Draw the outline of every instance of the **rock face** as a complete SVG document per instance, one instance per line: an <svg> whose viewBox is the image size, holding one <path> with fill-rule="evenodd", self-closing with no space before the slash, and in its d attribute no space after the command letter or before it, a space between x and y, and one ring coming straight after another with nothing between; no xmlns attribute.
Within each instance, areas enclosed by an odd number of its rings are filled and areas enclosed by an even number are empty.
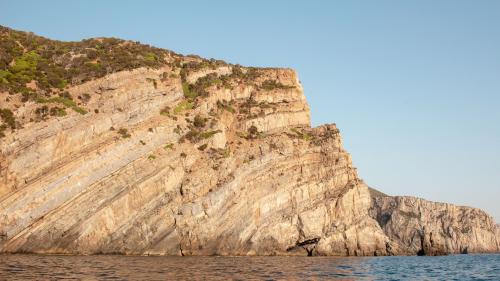
<svg viewBox="0 0 500 281"><path fill-rule="evenodd" d="M498 228L490 217L480 210L430 202L418 198L373 196L366 184L359 178L349 155L343 148L338 129L333 124L310 128L309 108L295 72L289 69L258 69L228 65L191 68L169 66L153 69L143 68L111 74L66 89L72 97L90 94L90 98L80 105L89 111L85 114L70 111L67 115L24 124L0 140L0 252L88 254L105 253L163 255L380 255L407 254L439 254L463 252L491 252L499 250ZM27 120L37 111L38 103L29 101L16 107L15 117L19 120ZM180 66L195 62L203 65L203 60L179 56ZM207 92L192 98L190 87Z"/></svg>
<svg viewBox="0 0 500 281"><path fill-rule="evenodd" d="M436 203L413 197L400 197L376 196L373 200L373 204L369 214L376 219L390 240L391 249L394 254L400 254L439 255L451 253L488 252L495 252L499 251L498 227L490 216L481 210L468 207L461 207L444 203Z"/></svg>

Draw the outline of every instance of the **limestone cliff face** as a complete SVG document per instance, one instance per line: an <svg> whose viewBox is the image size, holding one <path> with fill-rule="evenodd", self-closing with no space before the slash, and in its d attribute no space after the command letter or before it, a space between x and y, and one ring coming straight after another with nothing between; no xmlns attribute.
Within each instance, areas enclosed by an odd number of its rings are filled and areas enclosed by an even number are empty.
<svg viewBox="0 0 500 281"><path fill-rule="evenodd" d="M491 218L479 210L429 202L415 198L397 197L372 198L369 189L358 176L348 153L343 149L339 132L334 124L310 128L309 108L295 72L288 69L258 69L227 65L193 68L189 72L169 65L154 69L142 68L114 73L66 89L72 97L90 95L82 105L89 111L85 114L74 112L36 122L24 122L22 126L0 139L0 252L95 254L102 253L169 255L364 255L415 254L424 247L425 253L484 252L498 251L498 231ZM15 114L18 120L29 120L37 111L38 103L29 101L17 107ZM197 62L195 58L182 57L180 63ZM195 89L205 91L202 95L191 96Z"/></svg>
<svg viewBox="0 0 500 281"><path fill-rule="evenodd" d="M436 203L413 197L400 197L376 196L373 200L373 204L369 214L377 220L391 242L391 246L393 254L401 254L440 255L450 253L489 252L495 252L499 251L498 229L491 217L481 210L468 207L462 207L444 203Z"/></svg>

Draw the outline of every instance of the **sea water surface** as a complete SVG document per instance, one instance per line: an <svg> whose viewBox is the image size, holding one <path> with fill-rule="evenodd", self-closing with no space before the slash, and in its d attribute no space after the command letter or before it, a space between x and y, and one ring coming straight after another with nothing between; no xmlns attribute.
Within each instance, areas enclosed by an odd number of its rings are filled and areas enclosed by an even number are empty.
<svg viewBox="0 0 500 281"><path fill-rule="evenodd" d="M329 280L333 279L337 280L500 280L500 254L482 255L458 255L435 257L336 257L145 257L123 256L61 256L19 255L0 255L0 280Z"/></svg>

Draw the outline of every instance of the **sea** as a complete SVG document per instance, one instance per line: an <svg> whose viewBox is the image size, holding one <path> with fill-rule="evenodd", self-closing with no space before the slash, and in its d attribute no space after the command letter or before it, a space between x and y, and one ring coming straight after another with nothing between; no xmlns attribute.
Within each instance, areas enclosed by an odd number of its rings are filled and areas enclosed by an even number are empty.
<svg viewBox="0 0 500 281"><path fill-rule="evenodd" d="M16 254L12 255L0 255L0 280L500 280L500 254L474 254L431 257L427 256L381 257L218 257L214 256L204 257L165 257L102 255L92 256L29 255Z"/></svg>

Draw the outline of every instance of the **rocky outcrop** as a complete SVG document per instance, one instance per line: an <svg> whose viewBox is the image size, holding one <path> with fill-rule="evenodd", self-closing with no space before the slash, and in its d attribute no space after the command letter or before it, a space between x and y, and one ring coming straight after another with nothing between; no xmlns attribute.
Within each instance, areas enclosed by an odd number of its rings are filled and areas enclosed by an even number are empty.
<svg viewBox="0 0 500 281"><path fill-rule="evenodd" d="M432 202L413 197L404 197L374 196L370 214L378 223L390 240L391 247L394 254L419 255L441 255L450 253L489 252L499 252L498 229L492 218L483 211L475 208L457 206L449 204Z"/></svg>
<svg viewBox="0 0 500 281"><path fill-rule="evenodd" d="M311 128L309 108L296 73L289 69L258 69L227 65L212 65L200 59L178 56L175 64L154 68L142 68L115 73L64 89L73 97L88 96L77 105L86 108L85 114L71 111L66 115L32 121L40 106L35 100L14 106L16 120L24 120L21 126L0 139L0 252L87 254L106 253L164 255L372 255L416 254L423 249L423 254L498 251L498 231L490 217L479 210L429 202L420 199L403 197L386 197L369 189L358 176L349 155L343 148L339 132L334 124Z"/></svg>
<svg viewBox="0 0 500 281"><path fill-rule="evenodd" d="M165 115L159 113L166 107L173 108L185 101L179 76L155 85L149 82L170 69L138 70L118 73L69 89L72 96L95 92L86 107L99 109L86 115L74 114L28 125L3 139L1 146L6 165L2 167L0 214L1 248L3 252L70 253L88 254L101 253L190 255L211 254L253 255L292 254L359 255L386 254L386 239L376 222L367 215L371 200L367 188L358 177L349 155L343 150L339 133L334 124L311 129L309 125L309 110L295 72L285 69L262 69L255 83L272 80L284 86L265 91L252 84L238 84L232 89L211 89L210 95L199 101L197 107L175 115L172 110ZM207 124L200 127L191 125L195 116L204 116ZM20 113L29 114L37 104L26 103ZM129 137L123 138L116 131L125 128ZM203 137L193 137L193 130L198 130Z"/></svg>

